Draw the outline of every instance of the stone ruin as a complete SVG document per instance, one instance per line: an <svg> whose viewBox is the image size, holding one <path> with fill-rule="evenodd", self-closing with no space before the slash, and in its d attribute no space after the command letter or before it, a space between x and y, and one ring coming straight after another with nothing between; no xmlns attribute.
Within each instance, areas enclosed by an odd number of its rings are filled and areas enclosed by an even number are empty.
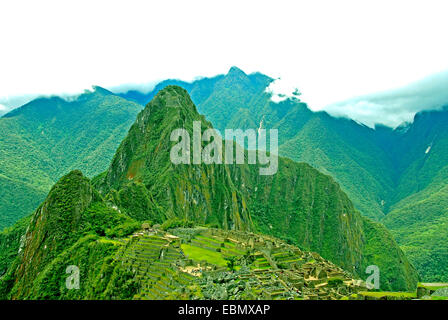
<svg viewBox="0 0 448 320"><path fill-rule="evenodd" d="M135 272L137 278L142 284L141 293L135 297L141 299L160 299L175 298L196 299L200 298L211 299L299 299L311 300L330 299L340 299L365 289L363 283L354 279L345 271L315 253L305 252L280 240L271 237L236 231L204 228L177 228L168 233L158 230L154 233L145 233L137 238L122 257L123 264ZM220 254L225 258L231 256L235 257L239 267L235 270L213 264L205 259L197 261L186 256L182 250L182 243Z"/></svg>

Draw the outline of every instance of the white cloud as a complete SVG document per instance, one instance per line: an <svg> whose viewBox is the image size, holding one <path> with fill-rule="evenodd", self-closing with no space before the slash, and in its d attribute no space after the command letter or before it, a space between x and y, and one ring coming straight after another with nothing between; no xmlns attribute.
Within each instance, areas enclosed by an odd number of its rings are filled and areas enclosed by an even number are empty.
<svg viewBox="0 0 448 320"><path fill-rule="evenodd" d="M331 104L354 97L405 85L433 73L448 69L448 43L446 39L446 15L448 3L444 1L312 1L242 1L230 0L225 2L197 1L49 1L19 1L0 1L0 30L1 34L0 67L0 101L16 96L43 94L78 93L94 84L106 87L113 87L128 83L149 83L168 78L191 80L198 76L210 76L226 72L233 64L248 72L259 71L298 87L303 94L301 99L309 103L311 109L320 110Z"/></svg>
<svg viewBox="0 0 448 320"><path fill-rule="evenodd" d="M2 104L0 104L0 117L7 113L7 112L11 109L6 106Z"/></svg>
<svg viewBox="0 0 448 320"><path fill-rule="evenodd" d="M325 106L325 110L334 115L349 117L373 127L375 123L383 124L388 126L395 127L399 125L403 122L412 122L415 113L423 110L438 109L448 105L448 71L436 74L402 87L372 94L357 97Z"/></svg>
<svg viewBox="0 0 448 320"><path fill-rule="evenodd" d="M298 88L293 83L289 83L278 78L271 82L267 88L266 87L266 92L270 94L271 94L271 99L272 101L277 103L285 100L289 98L293 98L298 99L298 98L301 94Z"/></svg>

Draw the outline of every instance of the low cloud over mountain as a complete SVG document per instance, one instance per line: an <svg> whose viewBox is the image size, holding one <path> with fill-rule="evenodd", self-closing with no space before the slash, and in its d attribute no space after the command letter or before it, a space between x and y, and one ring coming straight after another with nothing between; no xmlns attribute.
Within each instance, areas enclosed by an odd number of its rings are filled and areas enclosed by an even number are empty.
<svg viewBox="0 0 448 320"><path fill-rule="evenodd" d="M327 106L324 109L332 115L348 117L367 125L372 126L376 123L384 124L393 127L397 126L403 122L411 122L415 114L420 111L426 110L439 109L448 104L448 70L428 77L400 88L367 95L361 96Z"/></svg>

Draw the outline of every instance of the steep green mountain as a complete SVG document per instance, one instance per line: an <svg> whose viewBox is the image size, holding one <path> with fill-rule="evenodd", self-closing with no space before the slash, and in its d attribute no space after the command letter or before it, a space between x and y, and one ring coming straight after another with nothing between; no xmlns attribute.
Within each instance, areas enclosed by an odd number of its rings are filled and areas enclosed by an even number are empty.
<svg viewBox="0 0 448 320"><path fill-rule="evenodd" d="M423 279L430 282L443 281L448 281L448 190L448 186L446 182L442 184L434 184L427 188L399 202L386 217L383 223L389 228L408 257L418 269Z"/></svg>
<svg viewBox="0 0 448 320"><path fill-rule="evenodd" d="M414 123L403 125L395 129L379 126L372 129L347 119L333 117L324 112L312 112L305 103L296 98L287 99L279 103L272 102L270 94L264 89L274 80L259 73L247 75L238 68L233 67L226 75L208 79L201 79L191 83L177 82L189 92L199 111L207 117L217 129L222 131L227 128L275 128L279 130L280 154L294 160L308 163L321 171L334 177L362 214L375 220L384 222L398 238L404 249L412 248L411 260L420 268L423 276L427 281L445 278L446 270L446 256L437 246L445 247L443 237L437 237L434 231L425 231L425 240L411 241L419 231L408 226L418 221L424 221L425 228L438 231L444 224L438 219L445 214L443 191L448 183L448 177L445 173L448 156L447 110L417 113ZM162 82L151 92L145 95L140 93L138 103L145 103L170 82ZM122 97L128 97L130 93L124 93ZM435 254L436 258L424 258ZM420 256L417 252L427 252ZM404 211L413 212L412 216Z"/></svg>
<svg viewBox="0 0 448 320"><path fill-rule="evenodd" d="M409 157L402 157L403 174L400 179L397 198L401 200L391 208L391 212L385 217L384 223L393 233L405 252L418 268L423 278L427 281L448 281L448 166L447 162L448 156L448 111L443 110L417 114L413 123L402 136L404 149L408 150Z"/></svg>
<svg viewBox="0 0 448 320"><path fill-rule="evenodd" d="M341 292L349 293L351 289L346 272L339 270L324 259L335 262L351 273L364 276L365 266L375 264L380 267L382 289L415 289L417 274L386 230L360 215L333 179L304 164L281 158L278 173L272 176L259 176L259 164L225 165L199 165L173 164L169 159L170 148L175 142L170 141L170 129L185 128L191 133L190 121L200 121L203 131L211 126L196 110L186 91L179 87L167 87L156 96L139 115L118 149L108 170L94 179L93 185L80 171L74 171L61 178L29 220L3 231L0 246L19 251L15 259L7 258L8 270L0 280L0 297L20 299L117 299L171 297L222 298L213 283L215 276L236 280L249 279L253 285L266 270L288 276L281 287L268 286L263 294L284 297L302 292L302 297L341 298ZM179 244L173 243L173 235L160 234L159 230L192 224L215 226L234 232L224 237L220 231L200 235L193 229L185 228L175 234L187 238ZM79 267L82 285L79 290L66 290L69 265ZM196 260L206 270L216 270L218 274L192 282L191 276L183 274L196 265ZM143 222L147 227L153 222L163 223L148 237L126 237L139 229ZM303 253L274 239L253 235L249 230L278 236L306 251L315 251L322 255ZM249 298L261 293L251 290L239 294L233 289L234 298ZM177 287L186 281L193 285L178 291ZM298 287L305 280L307 288L320 287L319 291ZM166 290L175 295L162 296ZM332 286L346 288L332 291Z"/></svg>
<svg viewBox="0 0 448 320"><path fill-rule="evenodd" d="M280 153L294 160L306 162L320 170L333 176L363 214L375 220L380 220L384 215L384 204L390 202L393 181L391 167L387 152L377 145L374 130L349 120L334 118L323 112L312 112L305 103L296 98L277 103L271 102L271 94L266 92L266 88L274 79L260 73L248 74L233 66L226 75L202 79L189 83L173 80L160 83L151 93L137 95L134 90L120 96L127 98L135 98L140 103L146 103L162 88L171 83L177 83L189 92L200 113L205 115L215 128L222 132L226 129L238 129L275 128L279 130Z"/></svg>
<svg viewBox="0 0 448 320"><path fill-rule="evenodd" d="M66 100L56 97L36 99L0 118L0 175L0 230L11 225L20 218L32 212L42 202L52 185L65 173L74 168L79 168L89 176L93 176L103 171L107 166L114 152L138 113L143 108L139 105L116 96L104 89L96 87L94 91Z"/></svg>
<svg viewBox="0 0 448 320"><path fill-rule="evenodd" d="M355 273L362 275L367 265L378 264L383 269L397 268L394 273L384 272L384 286L390 288L409 288L416 284L416 273L387 231L359 215L348 198L332 178L322 174L308 165L280 157L278 173L271 176L259 175L259 165L221 165L217 164L175 165L169 160L170 150L173 144L170 140L171 131L181 127L192 133L193 120L200 121L202 133L212 126L197 111L184 88L168 86L157 94L154 98L138 116L128 135L118 149L107 172L96 178L94 183L97 189L122 212L132 215L136 206L138 214L133 217L139 219L178 219L216 226L226 229L251 230L273 235L291 242L306 250L313 251ZM375 254L365 254L375 244L379 249L383 247L392 250L390 255L384 257L375 250ZM143 194L144 206L139 198L128 194ZM369 228L375 231L364 232Z"/></svg>
<svg viewBox="0 0 448 320"><path fill-rule="evenodd" d="M11 263L7 274L0 278L0 299L258 299L349 299L355 297L360 290L366 291L364 282L352 278L350 274L314 253L303 251L274 238L240 231L228 231L203 227L187 228L171 228L169 232L148 223L143 224L144 230L140 229L141 224L107 205L93 188L89 180L78 171L74 171L60 179L50 192L47 198L26 224L21 222L13 229L6 231L13 235L22 235L20 240L9 239L8 243L20 249L17 256ZM72 270L78 270L79 282L71 281ZM23 225L27 225L27 229L17 232ZM2 246L6 242L4 238L0 238Z"/></svg>
<svg viewBox="0 0 448 320"><path fill-rule="evenodd" d="M434 181L439 182L447 181L440 176L441 172L446 171L448 155L448 106L439 111L429 111L418 113L413 122L402 135L398 151L404 155L396 157L399 162L400 177L397 189L396 200L400 200L415 193L419 192L431 185Z"/></svg>
<svg viewBox="0 0 448 320"><path fill-rule="evenodd" d="M42 299L55 299L60 298L60 288L66 284L60 280L67 277L66 269L73 261L76 266L83 270L83 279L91 282L90 290L99 290L95 283L101 280L92 277L101 277L100 271L113 267L110 263L116 251L117 245L112 241L101 240L101 236L121 234L123 236L136 230L141 225L135 223L132 219L112 208L107 207L98 193L80 171L73 171L59 180L53 187L45 200L33 214L27 225L26 231L21 233L22 237L16 257L10 264L8 271L0 280L0 297L7 298L21 299L25 298ZM66 292L65 298L72 298L76 290ZM10 241L9 246L17 247L17 242ZM11 234L16 235L20 234L12 230ZM24 224L20 223L15 229L19 228ZM8 229L3 232L8 234ZM125 286L122 293L125 294ZM86 297L90 296L85 292Z"/></svg>
<svg viewBox="0 0 448 320"><path fill-rule="evenodd" d="M30 222L30 217L25 217L15 223L12 227L6 228L0 232L0 278L5 274L12 263L16 258L18 253L21 241L25 239L21 237L25 235L28 226Z"/></svg>
<svg viewBox="0 0 448 320"><path fill-rule="evenodd" d="M170 160L170 153L171 145L170 136L174 129L184 128L192 133L193 121L200 121L204 130L211 127L204 117L198 114L194 105L184 90L179 87L167 87L157 95L147 107L138 115L135 123L118 149L107 172L98 184L97 188L105 194L113 190L111 197L117 199L126 212L131 212L137 203L142 204L139 198L126 195L136 190L145 195L147 214L139 214L153 220L162 220L179 217L202 223L213 223L226 228L250 229L251 223L244 201L232 182L230 168L220 165L184 165L174 166Z"/></svg>

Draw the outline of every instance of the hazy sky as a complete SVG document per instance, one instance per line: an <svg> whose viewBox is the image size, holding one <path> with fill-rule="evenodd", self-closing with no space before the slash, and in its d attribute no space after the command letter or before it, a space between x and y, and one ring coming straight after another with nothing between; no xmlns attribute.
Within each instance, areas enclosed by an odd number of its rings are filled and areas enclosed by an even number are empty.
<svg viewBox="0 0 448 320"><path fill-rule="evenodd" d="M278 88L298 87L303 94L302 98L313 110L342 108L336 112L367 122L388 118L387 122L393 125L404 115L379 114L372 104L336 104L352 98L402 87L425 77L448 69L448 48L446 20L448 9L447 1L282 1L153 1L18 1L1 0L0 6L0 111L18 104L22 95L77 93L94 85L112 87L127 83L149 83L168 78L192 79L198 76L210 76L227 72L230 66L236 65L246 72L260 71L273 77L282 77ZM382 112L389 112L391 107L383 107ZM396 114L401 105L396 105L393 109ZM362 119L370 112L367 121Z"/></svg>

